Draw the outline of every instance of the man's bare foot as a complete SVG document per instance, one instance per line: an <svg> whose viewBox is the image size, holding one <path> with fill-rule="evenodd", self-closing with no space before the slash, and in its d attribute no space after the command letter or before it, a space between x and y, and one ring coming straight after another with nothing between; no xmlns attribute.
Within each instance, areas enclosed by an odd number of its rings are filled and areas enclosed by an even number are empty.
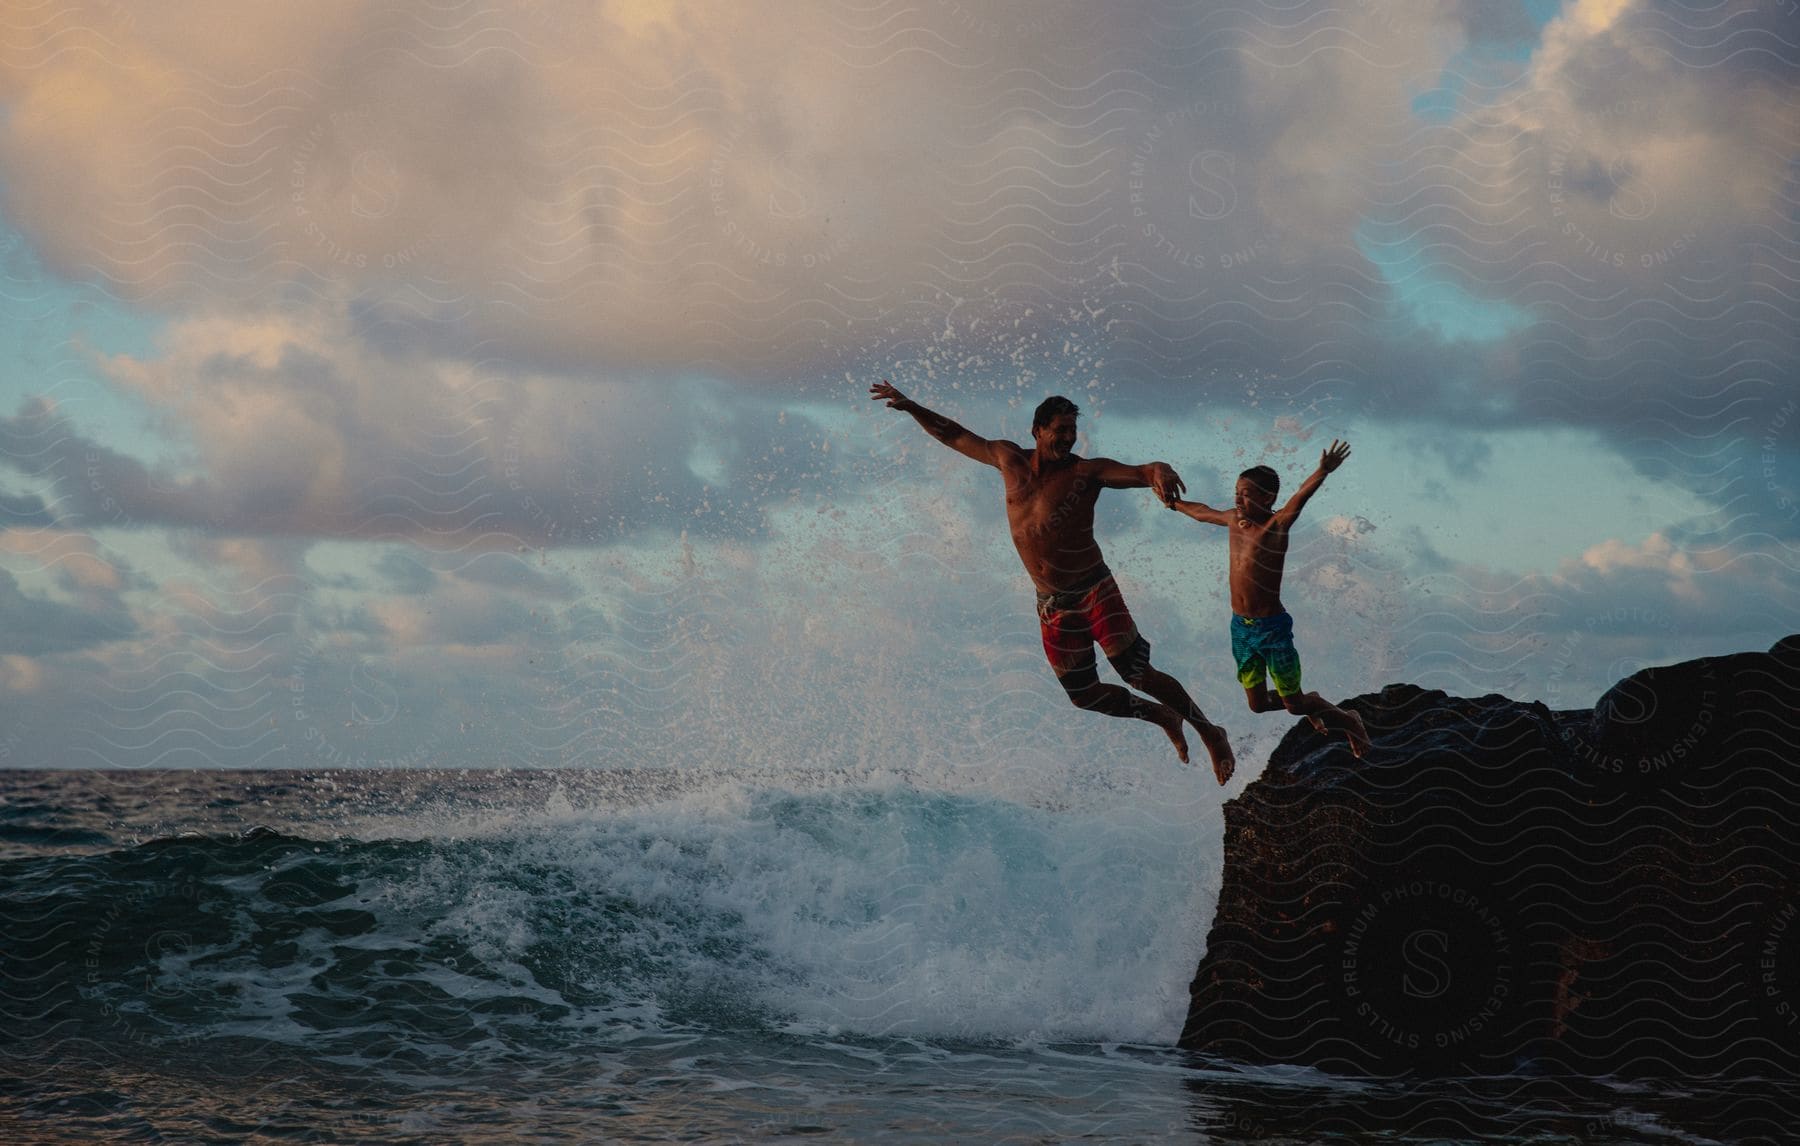
<svg viewBox="0 0 1800 1146"><path fill-rule="evenodd" d="M1370 740L1360 715L1352 710L1342 709L1346 719L1344 729L1354 756L1359 759L1363 757L1370 745Z"/></svg>
<svg viewBox="0 0 1800 1146"><path fill-rule="evenodd" d="M1153 719L1163 730L1175 747L1180 761L1186 764L1189 760L1189 750L1182 726L1183 722L1182 717L1171 708L1160 704L1156 706L1160 710Z"/></svg>
<svg viewBox="0 0 1800 1146"><path fill-rule="evenodd" d="M1210 756L1217 780L1222 785L1229 781L1235 770L1235 757L1230 746L1227 734L1221 726L1214 724L1203 724L1196 723L1195 727Z"/></svg>

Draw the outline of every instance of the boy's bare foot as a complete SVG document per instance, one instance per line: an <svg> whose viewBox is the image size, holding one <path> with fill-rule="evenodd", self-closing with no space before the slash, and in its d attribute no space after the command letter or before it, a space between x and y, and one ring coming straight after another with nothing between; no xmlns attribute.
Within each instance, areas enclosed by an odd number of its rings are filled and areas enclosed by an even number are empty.
<svg viewBox="0 0 1800 1146"><path fill-rule="evenodd" d="M1217 780L1222 785L1229 781L1235 769L1235 759L1225 730L1217 724L1203 724L1196 723L1195 727L1210 756Z"/></svg>
<svg viewBox="0 0 1800 1146"><path fill-rule="evenodd" d="M1344 729L1354 756L1361 759L1371 745L1364 723L1359 714L1352 710L1341 709L1345 716L1345 725Z"/></svg>
<svg viewBox="0 0 1800 1146"><path fill-rule="evenodd" d="M1307 716L1306 718L1312 727L1314 731L1322 735L1329 736L1329 729L1325 722L1316 716Z"/></svg>

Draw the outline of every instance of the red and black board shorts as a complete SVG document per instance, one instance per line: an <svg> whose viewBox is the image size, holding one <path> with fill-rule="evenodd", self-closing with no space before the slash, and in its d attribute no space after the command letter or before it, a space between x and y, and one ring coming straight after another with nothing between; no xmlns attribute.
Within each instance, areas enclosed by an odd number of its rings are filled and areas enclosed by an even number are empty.
<svg viewBox="0 0 1800 1146"><path fill-rule="evenodd" d="M1044 652L1059 681L1070 691L1087 687L1098 679L1094 644L1098 644L1120 675L1130 681L1149 661L1149 642L1141 636L1110 571L1102 565L1095 574L1073 589L1037 594L1037 606Z"/></svg>

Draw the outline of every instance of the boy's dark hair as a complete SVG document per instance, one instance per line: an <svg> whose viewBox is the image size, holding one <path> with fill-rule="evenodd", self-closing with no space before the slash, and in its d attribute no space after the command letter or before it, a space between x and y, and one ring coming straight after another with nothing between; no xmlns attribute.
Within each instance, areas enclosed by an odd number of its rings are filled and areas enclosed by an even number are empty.
<svg viewBox="0 0 1800 1146"><path fill-rule="evenodd" d="M1053 395L1045 399L1037 406L1033 416L1032 430L1047 425L1056 417L1062 414L1080 415L1079 407L1072 400L1060 395Z"/></svg>
<svg viewBox="0 0 1800 1146"><path fill-rule="evenodd" d="M1239 476L1250 480L1260 488L1272 495L1279 492L1279 475L1274 469L1266 465L1258 465L1241 471Z"/></svg>

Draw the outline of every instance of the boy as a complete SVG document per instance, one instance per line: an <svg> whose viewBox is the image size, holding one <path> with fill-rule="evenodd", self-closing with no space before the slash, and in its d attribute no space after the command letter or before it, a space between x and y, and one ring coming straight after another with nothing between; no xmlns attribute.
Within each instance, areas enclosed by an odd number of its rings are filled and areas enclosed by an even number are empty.
<svg viewBox="0 0 1800 1146"><path fill-rule="evenodd" d="M1292 619L1282 605L1279 592L1290 531L1304 505L1350 454L1349 444L1335 441L1322 453L1319 465L1281 509L1272 509L1280 479L1271 467L1259 465L1243 471L1236 483L1234 511L1225 511L1170 496L1164 504L1198 521L1225 526L1231 530L1229 547L1232 649L1250 710L1260 712L1282 709L1307 718L1317 732L1343 731L1355 756L1361 758L1369 743L1364 725L1357 713L1334 706L1315 693L1301 692L1301 665L1292 640ZM1265 686L1265 674L1272 680L1279 699L1270 699Z"/></svg>

